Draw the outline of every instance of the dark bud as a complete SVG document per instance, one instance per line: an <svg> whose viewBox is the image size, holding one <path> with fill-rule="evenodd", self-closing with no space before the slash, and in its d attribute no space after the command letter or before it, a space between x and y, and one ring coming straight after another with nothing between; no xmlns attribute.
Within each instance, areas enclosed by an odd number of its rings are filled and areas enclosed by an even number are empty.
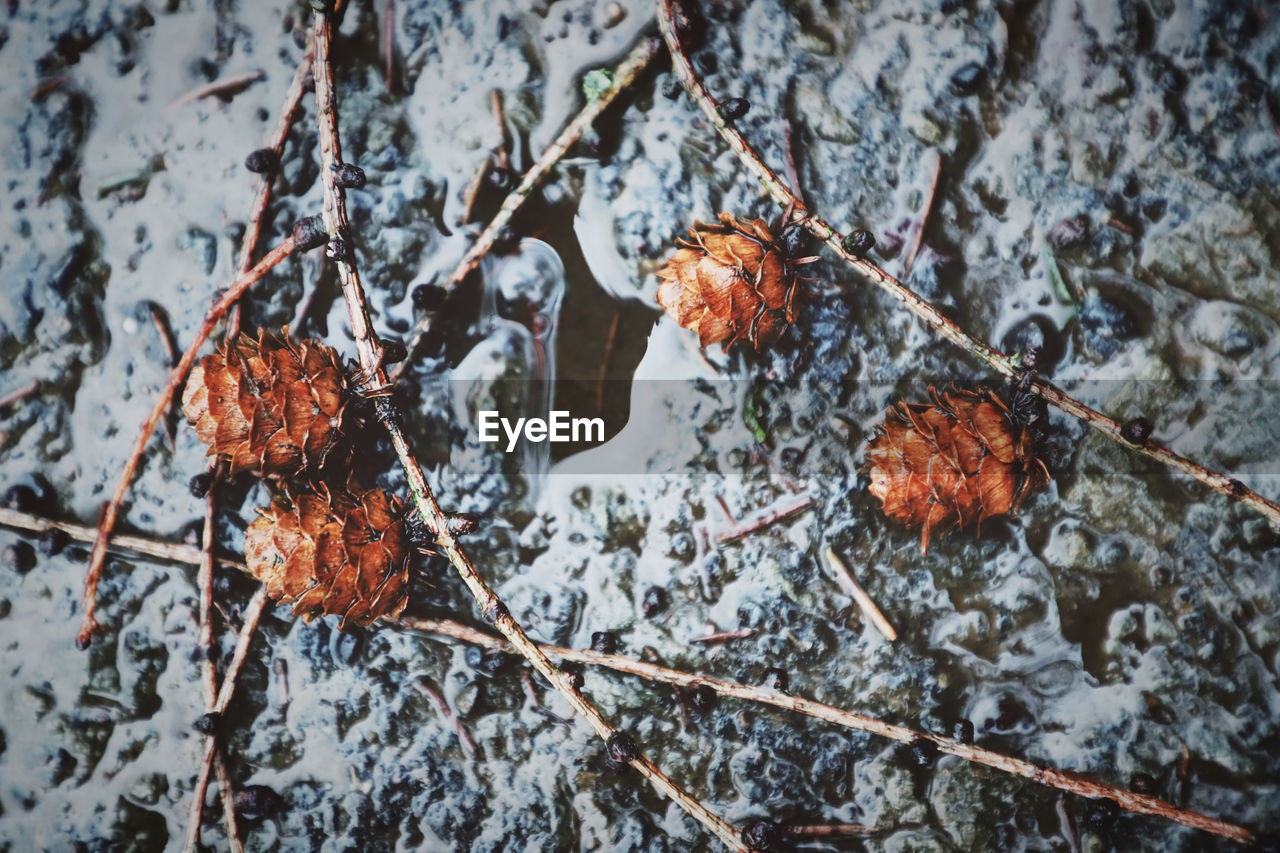
<svg viewBox="0 0 1280 853"><path fill-rule="evenodd" d="M719 113L722 118L727 121L734 121L746 115L750 108L750 104L748 99L735 97L726 99L719 104Z"/></svg>
<svg viewBox="0 0 1280 853"><path fill-rule="evenodd" d="M963 719L956 722L952 725L952 739L958 743L968 745L972 745L974 741L975 727L971 720Z"/></svg>
<svg viewBox="0 0 1280 853"><path fill-rule="evenodd" d="M900 745L897 751L899 760L911 767L924 768L931 766L937 758L939 750L937 744L927 738L915 738L911 743Z"/></svg>
<svg viewBox="0 0 1280 853"><path fill-rule="evenodd" d="M477 516L467 513L446 513L446 523L451 534L456 537L467 535L478 529L479 525L479 520Z"/></svg>
<svg viewBox="0 0 1280 853"><path fill-rule="evenodd" d="M639 757L639 750L634 740L625 732L617 731L608 738L607 749L610 759L619 764L627 764Z"/></svg>
<svg viewBox="0 0 1280 853"><path fill-rule="evenodd" d="M776 822L766 819L758 819L750 822L743 827L740 833L741 840L750 847L757 850L770 850L777 849L782 842L783 832L781 827Z"/></svg>
<svg viewBox="0 0 1280 853"><path fill-rule="evenodd" d="M1137 417L1126 422L1122 428L1122 435L1125 440L1131 443L1140 445L1146 443L1152 432L1153 427L1150 421L1144 417Z"/></svg>
<svg viewBox="0 0 1280 853"><path fill-rule="evenodd" d="M666 79L663 83L661 88L661 92L664 97L670 100L677 100L684 89L678 78L673 76Z"/></svg>
<svg viewBox="0 0 1280 853"><path fill-rule="evenodd" d="M1155 794L1157 785L1156 781L1150 774L1139 772L1131 775L1130 782L1130 788L1133 792L1142 794L1151 795Z"/></svg>
<svg viewBox="0 0 1280 853"><path fill-rule="evenodd" d="M37 560L35 550L28 542L20 541L4 548L0 559L5 567L24 575L35 567Z"/></svg>
<svg viewBox="0 0 1280 853"><path fill-rule="evenodd" d="M212 473L207 471L193 476L189 482L189 488L191 495L199 499L205 498L213 484L214 478Z"/></svg>
<svg viewBox="0 0 1280 853"><path fill-rule="evenodd" d="M445 289L434 283L419 284L413 289L411 298L415 308L425 312L431 312L439 310L445 303L447 296Z"/></svg>
<svg viewBox="0 0 1280 853"><path fill-rule="evenodd" d="M484 608L483 616L486 621L492 624L505 616L510 616L506 606L500 602L494 602Z"/></svg>
<svg viewBox="0 0 1280 853"><path fill-rule="evenodd" d="M325 249L325 253L326 257L335 262L344 262L348 260L349 256L349 250L346 242L342 238L334 237L327 242Z"/></svg>
<svg viewBox="0 0 1280 853"><path fill-rule="evenodd" d="M77 650L84 651L88 649L92 642L92 635L86 635L84 636L77 636L75 643Z"/></svg>
<svg viewBox="0 0 1280 853"><path fill-rule="evenodd" d="M293 230L293 237L296 249L302 251L313 249L325 244L328 240L328 235L325 229L322 218L317 215L300 219L295 224Z"/></svg>
<svg viewBox="0 0 1280 853"><path fill-rule="evenodd" d="M235 794L234 802L237 814L248 821L258 821L272 816L281 811L284 806L284 799L271 788L263 785L249 785Z"/></svg>
<svg viewBox="0 0 1280 853"><path fill-rule="evenodd" d="M249 171L260 174L273 174L280 168L280 160L278 152L272 148L264 148L253 151L246 157L245 166Z"/></svg>
<svg viewBox="0 0 1280 853"><path fill-rule="evenodd" d="M210 736L215 734L218 730L222 720L221 715L215 712L210 712L201 715L193 722L193 728L198 732L204 735Z"/></svg>
<svg viewBox="0 0 1280 853"><path fill-rule="evenodd" d="M512 170L500 166L496 166L487 171L486 178L487 182L496 189L503 191L510 189L514 185Z"/></svg>
<svg viewBox="0 0 1280 853"><path fill-rule="evenodd" d="M696 50L705 42L707 26L697 7L695 0L683 0L673 6L673 22L683 48L687 51Z"/></svg>
<svg viewBox="0 0 1280 853"><path fill-rule="evenodd" d="M360 167L347 163L334 165L335 177L335 183L340 187L352 189L362 189L366 183L366 175Z"/></svg>
<svg viewBox="0 0 1280 853"><path fill-rule="evenodd" d="M876 246L876 241L873 235L868 231L859 229L845 236L841 244L842 248L851 255L857 258L863 258Z"/></svg>
<svg viewBox="0 0 1280 853"><path fill-rule="evenodd" d="M1106 834L1110 832L1114 825L1119 809L1116 803L1110 800L1101 799L1092 801L1084 819L1085 827L1096 833Z"/></svg>
<svg viewBox="0 0 1280 853"><path fill-rule="evenodd" d="M643 614L646 618L652 618L660 614L666 610L667 606L667 599L663 588L654 586L647 589L644 594L641 606Z"/></svg>
<svg viewBox="0 0 1280 853"><path fill-rule="evenodd" d="M708 685L699 685L690 691L687 697L689 704L697 714L704 715L708 713L714 708L716 701L716 692Z"/></svg>
<svg viewBox="0 0 1280 853"><path fill-rule="evenodd" d="M383 353L383 365L396 364L404 361L408 356L407 348L403 342L394 338L381 338L380 343Z"/></svg>
<svg viewBox="0 0 1280 853"><path fill-rule="evenodd" d="M765 670L763 681L763 686L769 689L775 690L779 692L786 692L789 688L789 675L785 670L774 667L770 667Z"/></svg>
<svg viewBox="0 0 1280 853"><path fill-rule="evenodd" d="M614 654L617 650L617 641L616 637L613 633L605 631L592 632L591 639L591 649L596 652L603 654Z"/></svg>
<svg viewBox="0 0 1280 853"><path fill-rule="evenodd" d="M976 62L969 62L953 73L949 81L951 90L956 94L962 96L972 94L978 87L982 81L984 71L983 66Z"/></svg>
<svg viewBox="0 0 1280 853"><path fill-rule="evenodd" d="M49 528L41 537L38 542L38 548L43 555L50 557L55 556L63 551L70 541L70 537L67 532L59 528Z"/></svg>

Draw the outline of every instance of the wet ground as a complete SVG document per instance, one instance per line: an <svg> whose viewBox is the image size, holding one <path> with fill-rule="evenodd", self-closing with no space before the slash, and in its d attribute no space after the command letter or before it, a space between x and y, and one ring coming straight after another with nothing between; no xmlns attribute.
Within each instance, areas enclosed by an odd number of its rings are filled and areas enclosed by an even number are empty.
<svg viewBox="0 0 1280 853"><path fill-rule="evenodd" d="M1054 481L1014 518L937 540L922 559L915 534L884 521L858 464L887 402L923 398L926 386L994 379L836 261L823 259L801 318L769 355L699 356L692 336L656 311L654 271L687 225L723 210L772 217L776 212L674 81L664 57L567 158L497 258L448 305L442 329L417 356L402 393L414 440L446 505L485 519L469 550L534 638L586 647L594 631L615 631L623 651L753 683L779 667L795 693L937 733L970 719L980 745L1122 786L1147 773L1161 797L1265 833L1280 833L1280 540L1260 517L1054 413L1044 458ZM789 120L804 194L830 223L876 234L875 258L896 275L927 212L909 284L1002 350L1044 346L1043 372L1115 417L1150 417L1158 441L1278 499L1280 251L1280 30L1265 3L939 3L708 2L694 64L715 94L750 100L738 126L780 172ZM39 381L38 391L0 411L0 484L6 503L50 517L93 524L169 365L153 313L184 346L233 267L254 184L242 161L268 134L300 54L307 4L8 3L0 17L0 141L8 155L0 244L0 395ZM265 618L223 729L233 782L279 793L242 806L249 849L707 849L707 836L674 806L604 762L600 744L553 693L528 703L520 666L404 630L295 623L282 607ZM200 752L194 569L115 555L101 590L103 633L87 653L74 649L86 552L0 529L0 850L177 850ZM465 187L500 141L489 92L501 91L513 161L525 166L579 108L585 72L614 65L652 22L646 2L395 3L396 60L389 92L380 55L383 4L354 3L335 46L344 150L370 177L349 208L379 330L402 335L417 318L413 288L451 271L474 231L460 225ZM669 688L587 671L586 692L669 772L724 817L874 824L875 837L804 844L809 850L1067 850L1055 792L947 757L916 768L886 741L728 700L682 711ZM172 444L157 436L130 496L125 528L176 542L204 515L187 482L206 465L194 433L177 423ZM252 292L245 325L293 326L353 354L340 293L314 253L287 262ZM486 398L532 413L548 406L547 375L558 407L604 417L612 441L588 452L480 447L470 419ZM1235 850L1233 845L1155 818L1122 816L1067 797L1083 850ZM313 104L286 146L264 244L321 204ZM428 560L412 611L475 620L475 607L446 564ZM844 595L821 554L837 550L902 635L889 645ZM793 487L814 497L812 509L736 541L714 544L729 520L787 498ZM227 490L219 541L233 552L266 491L245 481ZM167 109L178 96L213 79L260 69L264 78L234 93ZM392 487L402 482L385 441L368 429L361 465ZM234 622L254 583L227 574L215 593ZM418 686L439 690L475 741L473 756ZM745 628L756 633L717 648L688 642L700 634ZM225 846L216 808L208 808L202 844Z"/></svg>

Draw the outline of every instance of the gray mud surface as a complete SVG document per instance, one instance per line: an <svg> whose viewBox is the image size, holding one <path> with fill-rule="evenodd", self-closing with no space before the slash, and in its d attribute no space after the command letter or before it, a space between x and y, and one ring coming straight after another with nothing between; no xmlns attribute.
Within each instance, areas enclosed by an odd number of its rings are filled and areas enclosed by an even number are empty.
<svg viewBox="0 0 1280 853"><path fill-rule="evenodd" d="M794 693L936 733L970 719L979 745L1125 787L1146 773L1158 796L1263 833L1280 833L1280 538L1260 516L1054 412L1044 458L1054 481L1016 516L936 540L922 559L916 534L885 521L858 465L887 402L923 398L928 384L995 382L978 365L829 256L813 266L809 303L774 353L707 356L654 304L655 270L688 225L724 210L770 218L777 213L675 82L665 55L568 155L503 250L449 307L444 328L416 357L401 395L413 439L446 506L484 519L467 548L534 638L586 648L594 631L614 631L624 652L751 683L780 668ZM907 282L974 334L1009 352L1040 344L1044 374L1119 419L1146 415L1165 445L1280 499L1280 271L1280 20L1274 7L1240 2L795 2L706 2L706 36L693 61L714 94L750 100L738 127L783 172L782 118L791 123L804 194L831 224L876 235L875 259L897 276L941 161L921 248ZM255 182L242 163L269 133L298 59L310 14L305 3L12 1L0 8L0 147L6 159L0 218L0 395L39 381L38 392L0 410L0 489L8 506L91 525L169 368L152 310L184 347L233 269ZM520 663L389 626L339 633L330 619L304 624L280 606L265 617L221 731L232 782L278 793L240 804L247 850L714 850L702 828L635 778L608 767L600 743L543 684L529 702ZM195 568L116 553L99 594L102 633L86 653L74 648L87 550L0 528L0 850L180 850L201 747ZM465 187L499 142L489 91L501 91L514 162L529 164L580 107L585 73L614 65L654 22L647 2L412 2L395 3L396 69L388 94L379 49L384 3L354 2L334 46L344 152L370 179L349 197L356 248L380 332L402 336L416 319L413 287L452 270L476 231L459 225ZM725 819L873 824L874 837L805 842L806 851L1068 850L1055 791L947 757L917 765L891 742L728 699L702 711L664 686L587 670L584 690L672 775ZM172 445L158 433L130 494L123 529L175 542L191 535L205 511L187 484L207 463L193 431L177 422ZM548 401L528 377L554 375L557 403L591 414L599 398L612 441L584 453L479 446L468 418L488 399L538 412ZM315 252L288 261L253 290L244 310L247 328L293 323L304 292L316 291L295 329L354 355L341 295ZM1233 850L1236 845L1157 818L1129 816L1067 796L1081 850ZM289 137L263 237L265 249L321 204L313 102ZM483 624L464 587L440 558L427 559L410 610ZM790 484L815 498L812 508L742 539L716 545L729 521L788 497ZM245 479L223 491L219 544L234 553L266 490ZM822 554L839 552L902 636L890 645L848 599ZM401 488L392 453L370 418L360 458L368 479ZM166 109L180 95L215 78L259 70L265 77L235 93ZM214 592L233 626L256 583L223 571ZM474 756L419 687L438 689L475 742ZM212 787L200 845L227 848ZM715 648L690 639L743 627L756 633Z"/></svg>

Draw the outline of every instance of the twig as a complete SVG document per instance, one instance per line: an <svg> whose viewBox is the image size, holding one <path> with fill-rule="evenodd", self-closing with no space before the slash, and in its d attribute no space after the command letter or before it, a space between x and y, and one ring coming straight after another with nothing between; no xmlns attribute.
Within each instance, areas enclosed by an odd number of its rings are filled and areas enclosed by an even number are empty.
<svg viewBox="0 0 1280 853"><path fill-rule="evenodd" d="M235 650L222 684L211 711L220 717L224 715L234 693L237 679L267 599L265 587L259 588L244 611L244 621L239 633ZM205 796L211 771L217 753L218 743L215 735L205 736L204 751L201 766L193 792L183 850L187 853L194 850L198 841Z"/></svg>
<svg viewBox="0 0 1280 853"><path fill-rule="evenodd" d="M1060 797L1056 803L1055 810L1058 817L1062 836L1067 841L1070 853L1081 853L1081 849L1077 830L1073 819L1067 807L1065 798Z"/></svg>
<svg viewBox="0 0 1280 853"><path fill-rule="evenodd" d="M937 735L921 732L761 686L753 686L668 668L620 655L546 645L540 645L542 651L563 661L604 667L646 679L687 688L706 685L720 695L786 709L847 728L866 732L903 743L911 743L921 739L932 741L942 752L1050 787L1089 798L1111 800L1127 811L1170 819L1186 826L1245 843L1252 841L1256 836L1246 828L1177 807L1155 797L1096 782L1079 775L1039 765ZM400 619L399 624L404 627L447 637L492 649L506 649L506 643L491 634L454 621L431 619Z"/></svg>
<svg viewBox="0 0 1280 853"><path fill-rule="evenodd" d="M498 133L499 141L496 151L499 168L507 172L510 168L510 161L507 149L507 133L506 129L502 96L501 91L496 88L490 91L491 108Z"/></svg>
<svg viewBox="0 0 1280 853"><path fill-rule="evenodd" d="M910 246L904 261L903 270L903 278L908 277L911 269L921 247L925 231L934 203L941 172L941 157L936 149L929 149L927 154L932 160L932 173L929 187L925 196L920 217L913 226Z"/></svg>
<svg viewBox="0 0 1280 853"><path fill-rule="evenodd" d="M712 633L692 638L687 642L692 643L697 643L718 644L733 640L749 638L756 633L756 629L752 628L744 628L736 630Z"/></svg>
<svg viewBox="0 0 1280 853"><path fill-rule="evenodd" d="M187 545L122 534L111 537L110 547L114 550L127 551L158 559L198 566L201 560L202 549ZM40 533L55 529L65 532L72 538L84 542L93 542L98 535L96 529L88 526L53 520L7 508L0 507L0 525ZM244 564L224 559L218 559L221 564L245 570Z"/></svg>
<svg viewBox="0 0 1280 853"><path fill-rule="evenodd" d="M965 760L1017 775L1047 786L1086 797L1111 799L1128 811L1171 819L1187 826L1246 843L1255 838L1246 828L1175 807L1157 798L1098 783L1073 774L1042 767L978 747L956 743L940 736L922 733L764 688L752 687L669 669L623 656L539 644L540 651L564 661L605 667L644 678L685 687L706 684L719 694L787 709L852 729L861 730L908 743L919 737L933 741L941 750ZM451 620L401 618L394 625L446 637L490 649L510 651L512 647L499 637ZM198 566L200 549L122 535L112 540L115 547ZM94 538L91 528L51 521L0 507L0 524L37 531L56 527L85 542ZM246 611L246 621L258 618L266 596L261 589ZM246 656L238 646L226 679L231 682ZM214 709L225 709L230 697L225 682ZM1178 778L1186 774L1189 752L1183 747ZM247 648L242 629L242 644Z"/></svg>
<svg viewBox="0 0 1280 853"><path fill-rule="evenodd" d="M865 825L844 823L844 824L800 825L793 825L785 827L785 832L793 836L808 837L825 837L875 834L877 831L875 827Z"/></svg>
<svg viewBox="0 0 1280 853"><path fill-rule="evenodd" d="M168 365L171 369L178 360L177 348L173 335L158 306L151 304L148 309L166 354Z"/></svg>
<svg viewBox="0 0 1280 853"><path fill-rule="evenodd" d="M595 100L586 104L526 173L517 188L510 193L493 219L480 235L442 286L447 292L458 286L490 250L516 213L556 163L579 138L601 112L606 108L626 89L661 50L661 41L647 37L642 39L614 71L612 85ZM407 348L410 358L427 332L429 320L424 318L417 323L408 338ZM390 373L390 382L396 382L411 362L408 358Z"/></svg>
<svg viewBox="0 0 1280 853"><path fill-rule="evenodd" d="M852 254L841 246L844 236L801 204L735 128L720 118L715 100L700 82L681 47L672 18L671 0L657 0L660 27L673 58L673 64L684 86L723 139L760 181L770 196L781 206L795 205L790 223L803 227L876 285L900 302L938 333L1004 376L1014 378L1020 370L1008 357L971 335L947 318L935 307L870 260ZM1280 505L1261 496L1239 481L1195 463L1153 442L1134 444L1123 439L1121 424L1089 407L1038 376L1031 384L1035 392L1050 404L1088 424L1113 440L1188 475L1227 497L1239 500L1266 516L1275 525L1280 526Z"/></svg>
<svg viewBox="0 0 1280 853"><path fill-rule="evenodd" d="M447 723L452 723L461 745L470 758L475 758L477 747L472 737L460 717L454 715L443 696L428 682L422 678L414 682L420 692L429 698L435 707L440 717Z"/></svg>
<svg viewBox="0 0 1280 853"><path fill-rule="evenodd" d="M896 641L898 634L875 603L853 576L847 567L832 548L828 547L825 552L829 563L835 571L838 579L859 607L881 633L891 642Z"/></svg>
<svg viewBox="0 0 1280 853"><path fill-rule="evenodd" d="M575 687L573 678L556 667L528 637L507 608L476 570L459 544L406 439L394 411L382 419L405 473L418 513L435 534L437 547L451 562L468 587L483 614L540 673L555 687L603 740L616 744L619 733ZM323 215L329 235L346 239L348 232L344 190L334 180L334 166L341 162L337 110L333 92L333 69L330 57L331 20L321 12L314 18L316 96L324 195ZM387 385L387 376L382 367L382 349L371 326L365 295L351 255L336 264L367 389ZM637 748L629 765L720 838L731 850L748 851L734 829L674 783ZM648 57L659 48L647 41L643 56Z"/></svg>
<svg viewBox="0 0 1280 853"><path fill-rule="evenodd" d="M265 147L275 152L278 158L282 152L285 142L299 112L306 87L306 80L311 71L314 48L312 40L308 38L306 48L295 72L276 123ZM258 177L257 189L241 244L237 269L238 274L243 274L249 269L260 238L263 217L271 198L275 175L264 174ZM240 313L238 303L231 310L227 325L226 334L228 338L234 337L239 330Z"/></svg>
<svg viewBox="0 0 1280 853"><path fill-rule="evenodd" d="M239 835L238 824L234 801L235 796L225 764L224 758L220 751L216 759L216 769L220 794L223 806L225 830L228 837L228 843L231 853L243 853L244 849L242 840Z"/></svg>
<svg viewBox="0 0 1280 853"><path fill-rule="evenodd" d="M606 384L609 367L616 341L616 337L619 327L622 313L621 309L616 309L606 339L605 346L597 376L596 410L598 415L603 415Z"/></svg>
<svg viewBox="0 0 1280 853"><path fill-rule="evenodd" d="M783 136L785 157L788 170L788 174L791 184L790 188L794 196L803 204L804 196L794 155L792 130L790 122L785 118L781 120Z"/></svg>
<svg viewBox="0 0 1280 853"><path fill-rule="evenodd" d="M0 410L15 403L36 392L40 386L39 380L34 380L26 386L19 388L0 398Z"/></svg>
<svg viewBox="0 0 1280 853"><path fill-rule="evenodd" d="M210 96L243 88L265 77L265 72L258 70L215 80L205 85L192 90L181 96L164 108L166 112L173 110L188 103Z"/></svg>
<svg viewBox="0 0 1280 853"><path fill-rule="evenodd" d="M77 637L77 646L87 648L97 624L94 614L96 603L96 590L101 574L108 544L123 500L153 430L166 411L193 364L199 350L223 314L250 286L292 253L294 246L293 237L289 236L234 282L216 302L181 359L171 372L167 383L140 429L113 495L104 508L86 577L82 605L83 613L82 624Z"/></svg>
<svg viewBox="0 0 1280 853"><path fill-rule="evenodd" d="M805 509L813 503L812 497L806 494L798 497L788 502L784 501L778 502L753 515L740 520L731 528L717 535L716 542L721 544L748 535Z"/></svg>
<svg viewBox="0 0 1280 853"><path fill-rule="evenodd" d="M393 91L394 59L395 47L395 5L394 0L386 0L383 13L382 30L382 50L384 58L385 90L390 95Z"/></svg>
<svg viewBox="0 0 1280 853"><path fill-rule="evenodd" d="M213 635L211 613L213 601L213 550L216 531L216 500L212 486L206 498L206 509L203 531L203 546L197 574L197 584L200 591L199 612L199 627L196 650L201 657L202 682L207 710L212 711L217 697L216 666L212 655ZM221 466L215 464L215 470Z"/></svg>

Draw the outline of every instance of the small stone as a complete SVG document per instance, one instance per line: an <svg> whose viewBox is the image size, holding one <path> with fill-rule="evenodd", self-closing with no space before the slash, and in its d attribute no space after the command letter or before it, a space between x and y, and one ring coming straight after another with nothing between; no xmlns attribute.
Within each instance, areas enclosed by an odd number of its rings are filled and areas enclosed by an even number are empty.
<svg viewBox="0 0 1280 853"><path fill-rule="evenodd" d="M1150 420L1144 417L1136 417L1126 422L1122 428L1122 437L1130 443L1140 445L1146 443L1153 431L1153 426Z"/></svg>
<svg viewBox="0 0 1280 853"><path fill-rule="evenodd" d="M678 78L673 76L667 78L663 83L661 89L662 95L669 100L674 100L678 99L684 88Z"/></svg>
<svg viewBox="0 0 1280 853"><path fill-rule="evenodd" d="M295 242L295 248L299 251L306 251L323 245L329 240L321 217L317 216L300 218L295 224L293 230L293 238Z"/></svg>
<svg viewBox="0 0 1280 853"><path fill-rule="evenodd" d="M1115 300L1091 293L1086 299L1080 311L1079 316L1086 341L1092 349L1104 358L1110 357L1119 350L1122 342L1138 337L1140 330L1139 323L1130 310Z"/></svg>
<svg viewBox="0 0 1280 853"><path fill-rule="evenodd" d="M603 654L615 654L617 650L617 641L616 637L613 633L605 631L592 632L591 639L591 649L596 652Z"/></svg>
<svg viewBox="0 0 1280 853"><path fill-rule="evenodd" d="M952 74L949 81L952 92L958 95L965 96L973 93L982 82L984 75L984 67L976 62L970 62L962 66Z"/></svg>
<svg viewBox="0 0 1280 853"><path fill-rule="evenodd" d="M1081 245L1088 236L1087 223L1081 218L1063 219L1052 227L1045 236L1050 247L1055 251L1065 251L1073 249Z"/></svg>
<svg viewBox="0 0 1280 853"><path fill-rule="evenodd" d="M610 759L619 764L627 764L639 757L639 750L633 739L625 732L617 731L608 738L607 749Z"/></svg>
<svg viewBox="0 0 1280 853"><path fill-rule="evenodd" d="M666 610L667 606L666 594L662 588L654 586L647 589L644 594L641 607L643 614L646 618L652 618L660 614Z"/></svg>
<svg viewBox="0 0 1280 853"><path fill-rule="evenodd" d="M37 560L35 549L28 543L24 541L15 543L6 547L3 551L0 560L5 567L24 575L35 567Z"/></svg>
<svg viewBox="0 0 1280 853"><path fill-rule="evenodd" d="M734 97L726 99L719 104L719 113L721 117L727 121L734 121L746 115L750 108L750 103L747 99Z"/></svg>
<svg viewBox="0 0 1280 853"><path fill-rule="evenodd" d="M249 171L260 174L272 174L279 170L280 160L278 152L272 148L263 148L252 152L246 157L245 166Z"/></svg>
<svg viewBox="0 0 1280 853"><path fill-rule="evenodd" d="M902 761L910 766L918 768L925 768L930 766L935 762L939 752L937 744L931 740L918 737L908 744L902 744L898 749L897 754Z"/></svg>
<svg viewBox="0 0 1280 853"><path fill-rule="evenodd" d="M248 821L253 822L258 821L276 814L284 808L284 800L278 793L271 788L263 785L249 785L237 792L234 799L237 815Z"/></svg>
<svg viewBox="0 0 1280 853"><path fill-rule="evenodd" d="M340 187L352 189L362 189L366 184L366 175L360 167L347 163L343 163L334 166L335 176L335 183Z"/></svg>
<svg viewBox="0 0 1280 853"><path fill-rule="evenodd" d="M972 721L967 719L963 719L956 722L952 725L952 739L958 743L966 745L972 745L974 741L975 728Z"/></svg>
<svg viewBox="0 0 1280 853"><path fill-rule="evenodd" d="M783 669L774 667L770 667L765 670L763 681L763 686L769 689L775 690L779 692L786 692L789 688L789 674Z"/></svg>
<svg viewBox="0 0 1280 853"><path fill-rule="evenodd" d="M1000 344L1001 349L1006 355L1023 354L1023 367L1031 367L1027 362L1027 356L1035 351L1036 368L1046 374L1050 373L1065 353L1065 345L1061 335L1052 321L1046 316L1037 314L1026 318L1015 324L1002 338Z"/></svg>
<svg viewBox="0 0 1280 853"><path fill-rule="evenodd" d="M1139 772L1131 775L1130 782L1130 789L1136 793L1151 795L1155 794L1157 785L1155 780L1150 774Z"/></svg>

